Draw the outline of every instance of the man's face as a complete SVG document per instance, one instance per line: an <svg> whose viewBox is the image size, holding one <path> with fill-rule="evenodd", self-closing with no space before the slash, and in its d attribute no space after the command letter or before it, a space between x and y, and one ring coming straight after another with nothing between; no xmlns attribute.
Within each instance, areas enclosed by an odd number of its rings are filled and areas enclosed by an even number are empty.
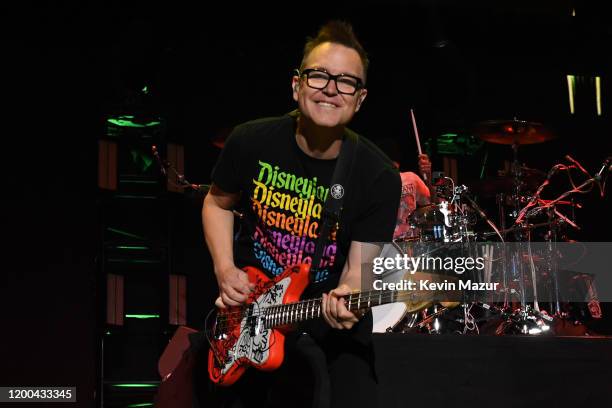
<svg viewBox="0 0 612 408"><path fill-rule="evenodd" d="M358 89L354 95L339 93L334 80L330 80L324 89L314 89L307 85L306 77L304 75L300 78L294 76L292 81L293 91L293 97L298 103L301 114L318 126L329 127L343 126L349 123L353 116L359 109L367 93L367 89ZM359 54L353 49L334 43L326 42L314 48L305 60L304 69L320 69L332 75L346 74L359 78L363 81L364 73L363 66Z"/></svg>

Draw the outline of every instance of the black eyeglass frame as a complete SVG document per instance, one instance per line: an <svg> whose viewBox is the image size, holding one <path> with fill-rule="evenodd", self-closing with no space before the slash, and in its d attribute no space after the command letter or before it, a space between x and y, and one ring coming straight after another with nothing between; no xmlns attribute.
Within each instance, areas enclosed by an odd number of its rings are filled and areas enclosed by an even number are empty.
<svg viewBox="0 0 612 408"><path fill-rule="evenodd" d="M351 95L352 96L356 94L360 89L364 89L365 86L361 78L348 74L340 73L342 74L333 75L323 69L313 68L308 68L300 72L298 68L294 70L295 75L301 78L301 77L306 76L306 83L310 88L315 89L321 90L326 88L331 80L333 80L336 86L336 89L339 94ZM328 79L324 86L320 87L315 87L310 85L308 79L308 74L312 72L319 72L328 75ZM351 93L341 91L338 87L337 79L341 77L347 77L353 79L357 82L355 90Z"/></svg>

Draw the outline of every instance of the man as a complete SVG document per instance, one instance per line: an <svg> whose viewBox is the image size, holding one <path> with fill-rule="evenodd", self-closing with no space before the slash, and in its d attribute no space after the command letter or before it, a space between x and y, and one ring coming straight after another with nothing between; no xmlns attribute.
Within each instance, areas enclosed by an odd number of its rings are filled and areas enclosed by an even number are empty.
<svg viewBox="0 0 612 408"><path fill-rule="evenodd" d="M332 22L322 27L317 36L306 43L301 64L292 79L292 93L299 110L277 118L261 119L238 126L230 136L212 174L212 187L204 202L203 221L205 236L212 258L219 289L218 308L243 304L253 286L240 268L248 265L257 267L271 276L277 276L289 266L311 261L319 234L323 207L330 192L330 182L341 147L348 134L354 135L346 126L361 107L367 95L366 80L368 58L348 23ZM343 187L345 195L339 221L326 243L319 269L303 298L323 296L323 319L332 330L322 330L320 326L307 328L326 351L331 381L332 406L362 406L375 404L375 384L370 354L371 313L363 317L347 310L344 296L361 288L361 252L366 242L391 241L401 187L399 175L386 156L365 138L358 137L351 174ZM237 207L244 209L247 225L233 238L234 217L231 211Z"/></svg>
<svg viewBox="0 0 612 408"><path fill-rule="evenodd" d="M424 206L430 204L431 200L431 196L430 189L420 177L413 172L406 171L400 173L402 183L400 204L398 208L396 225L393 236L393 240L398 240L415 238L415 232L412 228L409 221L410 216L418 206ZM432 172L431 171L431 163L427 155L420 154L418 164L420 174L425 174L427 179L431 181ZM395 164L398 168L400 164Z"/></svg>

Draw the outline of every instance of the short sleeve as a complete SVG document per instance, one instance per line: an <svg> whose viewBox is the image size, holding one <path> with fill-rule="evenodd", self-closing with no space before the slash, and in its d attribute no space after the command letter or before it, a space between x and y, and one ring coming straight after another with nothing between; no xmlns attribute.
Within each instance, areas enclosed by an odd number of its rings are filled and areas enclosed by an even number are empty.
<svg viewBox="0 0 612 408"><path fill-rule="evenodd" d="M414 177L417 186L416 191L416 196L418 205L426 205L430 203L430 192L428 187L419 175L415 174Z"/></svg>
<svg viewBox="0 0 612 408"><path fill-rule="evenodd" d="M401 179L399 173L391 169L387 169L376 179L368 193L368 202L352 227L351 241L364 242L388 242L392 240L396 223L397 213L401 192Z"/></svg>
<svg viewBox="0 0 612 408"><path fill-rule="evenodd" d="M242 158L245 132L243 126L237 126L228 137L226 141L223 149L212 171L211 176L212 182L222 190L229 193L236 193L240 191L240 180L239 175L242 174L240 166L242 162Z"/></svg>

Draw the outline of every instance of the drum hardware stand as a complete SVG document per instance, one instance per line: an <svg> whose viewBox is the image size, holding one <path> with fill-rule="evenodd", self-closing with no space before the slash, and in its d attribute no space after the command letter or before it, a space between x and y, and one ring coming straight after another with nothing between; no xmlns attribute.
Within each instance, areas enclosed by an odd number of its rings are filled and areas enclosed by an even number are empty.
<svg viewBox="0 0 612 408"><path fill-rule="evenodd" d="M558 271L556 259L556 248L558 225L553 225L556 210L552 211L549 208L548 215L549 222L551 222L551 226L548 233L548 249L547 253L548 257L547 264L548 270L552 279L553 286L554 316L561 317L561 311L559 294L558 275Z"/></svg>
<svg viewBox="0 0 612 408"><path fill-rule="evenodd" d="M419 312L414 312L402 330L403 333L412 332L408 329L415 329L419 330L426 329L428 334L440 334L441 326L440 322L438 318L445 313L451 308L447 307L443 307L438 305L434 305L434 312L428 316L425 309ZM419 313L423 319L417 323L419 317ZM387 329L390 333L392 330ZM433 326L431 325L433 320Z"/></svg>
<svg viewBox="0 0 612 408"><path fill-rule="evenodd" d="M561 223L565 223L577 229L581 229L577 224L562 214L556 209L555 205L574 192L583 192L584 188L596 183L598 183L602 197L605 191L600 182L603 178L604 170L610 170L609 165L612 160L612 158L607 158L604 162L602 167L596 175L592 177L582 167L579 163L568 156L565 156L576 165L574 166L555 165L549 172L547 178L539 188L528 204L520 212L516 221L523 229L526 223L523 218L527 220L536 214L544 208L547 210L548 222L549 229L547 235L547 267L552 280L553 290L554 317L561 318L566 318L561 309L560 303L561 303L558 278L558 266L556 260L557 249L556 245L559 235L559 227ZM558 169L564 167L568 168L577 167L591 177L578 186L573 186L573 189L566 191L557 198L546 203L544 207L538 207L528 210L531 207L536 203L543 188L548 184L551 177ZM535 277L532 272L532 277L534 289L534 309L539 316L540 313L537 302L537 293ZM524 317L531 318L528 307L525 307ZM550 321L554 320L552 316L543 315ZM529 234L528 245L532 242ZM523 304L524 296L521 296L521 303ZM574 213L572 204L572 214ZM532 258L529 262L533 263ZM569 203L573 204L573 200Z"/></svg>

